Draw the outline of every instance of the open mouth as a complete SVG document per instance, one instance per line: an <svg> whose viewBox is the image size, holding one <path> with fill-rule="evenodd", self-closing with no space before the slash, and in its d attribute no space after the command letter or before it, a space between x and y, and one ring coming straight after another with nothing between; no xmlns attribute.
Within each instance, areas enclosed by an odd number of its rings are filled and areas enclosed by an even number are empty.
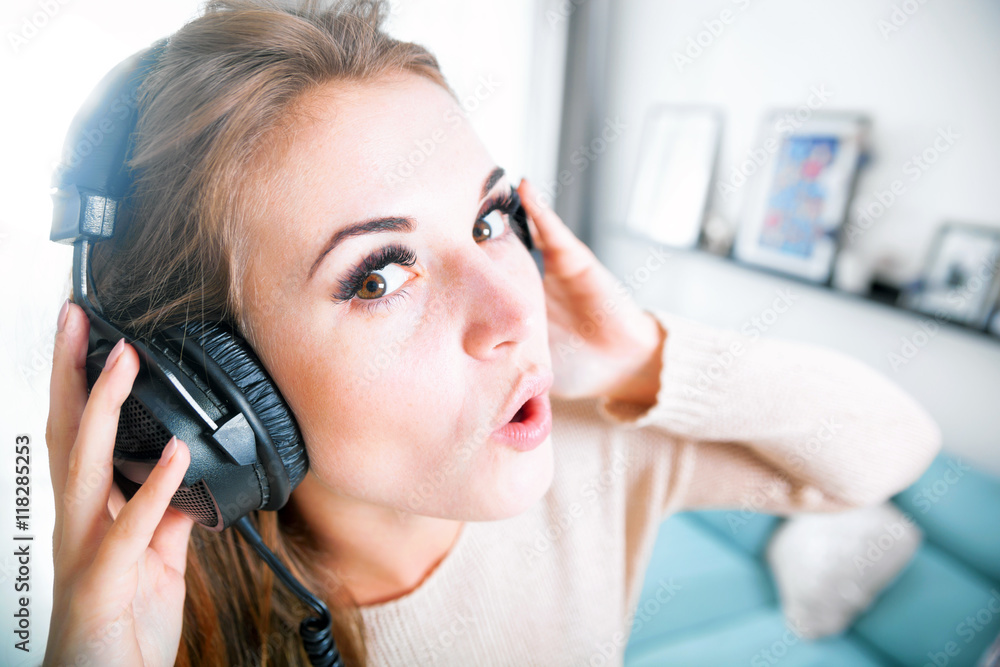
<svg viewBox="0 0 1000 667"><path fill-rule="evenodd" d="M511 422L523 422L527 415L527 409L528 401L523 405L519 409L511 420Z"/></svg>
<svg viewBox="0 0 1000 667"><path fill-rule="evenodd" d="M534 448L543 442L550 432L551 428L551 411L546 393L528 400L517 410L512 419L494 433L494 437L521 451L527 451Z"/></svg>

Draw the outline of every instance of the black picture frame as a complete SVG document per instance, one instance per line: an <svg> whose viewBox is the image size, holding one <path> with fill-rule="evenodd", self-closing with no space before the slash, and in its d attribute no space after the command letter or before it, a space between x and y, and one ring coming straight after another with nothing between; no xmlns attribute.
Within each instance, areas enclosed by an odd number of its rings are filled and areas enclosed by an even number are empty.
<svg viewBox="0 0 1000 667"><path fill-rule="evenodd" d="M938 229L927 254L920 279L905 288L900 297L900 306L981 330L990 330L992 317L996 310L1000 292L1000 228L977 223L947 222Z"/></svg>

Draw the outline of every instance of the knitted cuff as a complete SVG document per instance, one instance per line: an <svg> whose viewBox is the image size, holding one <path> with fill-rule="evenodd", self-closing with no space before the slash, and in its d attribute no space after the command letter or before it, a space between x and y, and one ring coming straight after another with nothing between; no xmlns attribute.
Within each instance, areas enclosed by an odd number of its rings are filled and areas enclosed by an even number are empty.
<svg viewBox="0 0 1000 667"><path fill-rule="evenodd" d="M660 382L655 404L649 407L613 400L605 396L597 398L597 411L606 420L627 429L637 429L652 424L660 425L666 428L679 427L683 430L694 429L712 414L712 410L723 395L720 378L725 374L727 362L739 354L733 346L740 344L738 332L714 328L684 317L654 308L646 308L666 332L661 361Z"/></svg>

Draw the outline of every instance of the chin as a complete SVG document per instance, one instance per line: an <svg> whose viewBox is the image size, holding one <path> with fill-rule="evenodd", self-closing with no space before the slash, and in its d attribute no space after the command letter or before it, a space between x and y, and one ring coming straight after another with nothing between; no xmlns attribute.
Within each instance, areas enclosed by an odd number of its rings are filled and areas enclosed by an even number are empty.
<svg viewBox="0 0 1000 667"><path fill-rule="evenodd" d="M545 496L552 483L554 471L554 460L552 443L550 435L533 450L526 452L516 452L512 450L505 467L500 473L496 481L492 498L483 499L492 516L487 520L500 520L518 515L530 509Z"/></svg>

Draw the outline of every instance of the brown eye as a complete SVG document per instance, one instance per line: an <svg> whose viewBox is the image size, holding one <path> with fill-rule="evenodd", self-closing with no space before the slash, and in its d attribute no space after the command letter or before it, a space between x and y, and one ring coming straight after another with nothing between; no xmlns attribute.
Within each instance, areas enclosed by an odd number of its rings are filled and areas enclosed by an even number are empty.
<svg viewBox="0 0 1000 667"><path fill-rule="evenodd" d="M369 272L363 279L355 294L360 300L374 300L399 289L407 280L409 272L400 267L398 263L393 263L374 271Z"/></svg>
<svg viewBox="0 0 1000 667"><path fill-rule="evenodd" d="M363 299L371 299L381 297L384 293L386 282L377 272L372 272L365 278L361 288L356 295Z"/></svg>
<svg viewBox="0 0 1000 667"><path fill-rule="evenodd" d="M477 220L474 226L473 234L474 238L477 242L499 237L503 235L504 231L505 219L502 213L498 210L493 210Z"/></svg>

